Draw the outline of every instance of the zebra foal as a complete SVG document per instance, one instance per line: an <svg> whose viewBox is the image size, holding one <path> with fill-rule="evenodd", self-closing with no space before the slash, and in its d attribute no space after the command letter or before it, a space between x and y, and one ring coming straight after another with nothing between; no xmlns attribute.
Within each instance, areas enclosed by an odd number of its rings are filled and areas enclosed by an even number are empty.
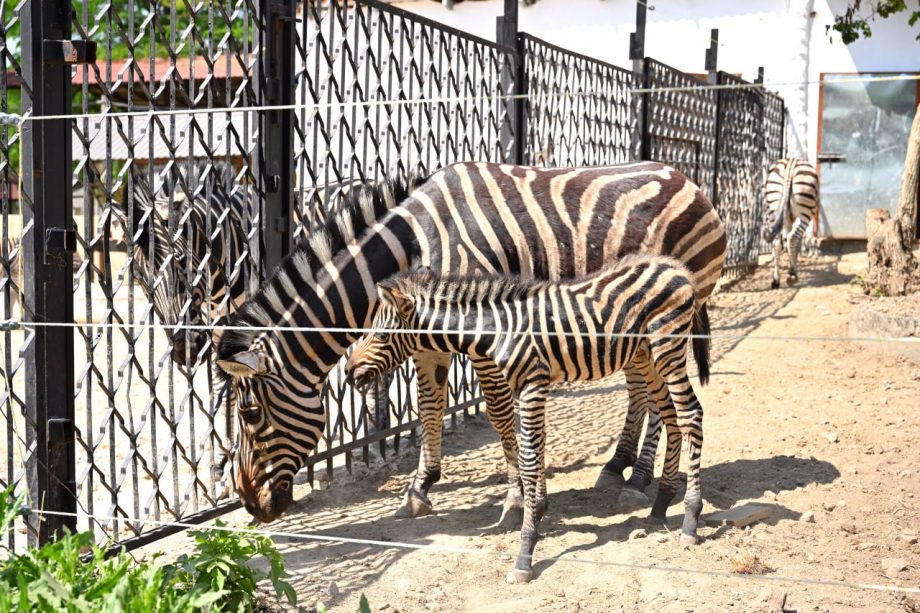
<svg viewBox="0 0 920 613"><path fill-rule="evenodd" d="M663 472L651 517L663 522L676 492L682 435L689 439L689 469L681 545L697 543L697 525L702 506L699 471L702 442L702 409L687 374L687 352L691 331L695 336L692 345L702 381L709 377L709 329L700 315L701 305L694 288L692 275L681 262L664 256L630 256L593 274L569 281L547 282L495 276L435 276L429 272L409 272L377 284L380 303L372 325L376 332L359 341L345 368L348 375L358 387L366 386L419 351L459 352L495 364L519 401L521 424L518 463L523 484L525 509L519 557L506 579L515 584L532 579L532 557L537 538L537 527L547 507L545 472L545 406L551 384L602 379L632 364L641 374L667 428L667 449Z"/></svg>
<svg viewBox="0 0 920 613"><path fill-rule="evenodd" d="M780 287L780 261L783 244L786 244L790 259L788 278L789 285L797 281L797 262L805 232L811 220L817 216L819 200L819 181L816 167L808 161L797 158L784 158L777 161L770 167L764 189L764 240L773 246L773 274L771 288Z"/></svg>

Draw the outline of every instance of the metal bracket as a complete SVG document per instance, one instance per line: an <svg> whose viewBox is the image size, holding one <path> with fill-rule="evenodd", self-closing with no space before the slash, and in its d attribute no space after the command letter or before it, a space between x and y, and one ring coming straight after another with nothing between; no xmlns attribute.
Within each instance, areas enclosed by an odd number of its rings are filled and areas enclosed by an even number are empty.
<svg viewBox="0 0 920 613"><path fill-rule="evenodd" d="M61 418L49 418L47 421L47 439L48 443L63 444L73 443L75 434L74 424L71 419Z"/></svg>
<svg viewBox="0 0 920 613"><path fill-rule="evenodd" d="M72 253L76 251L76 233L73 229L57 228L48 228L46 231L46 242L45 244L46 252L53 253Z"/></svg>
<svg viewBox="0 0 920 613"><path fill-rule="evenodd" d="M277 233L283 233L287 232L289 228L288 219L287 217L276 217L274 220L274 231Z"/></svg>
<svg viewBox="0 0 920 613"><path fill-rule="evenodd" d="M75 40L43 40L43 55L45 62L56 64L61 63L69 65L90 64L95 63L96 59L97 43L93 41L79 39Z"/></svg>

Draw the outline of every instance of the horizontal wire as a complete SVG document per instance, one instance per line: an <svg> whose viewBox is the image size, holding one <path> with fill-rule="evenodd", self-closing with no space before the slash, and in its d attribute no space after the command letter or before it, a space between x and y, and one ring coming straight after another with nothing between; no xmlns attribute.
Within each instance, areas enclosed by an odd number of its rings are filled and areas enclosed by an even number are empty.
<svg viewBox="0 0 920 613"><path fill-rule="evenodd" d="M445 545L402 542L316 534L305 532L293 532L213 525L203 528L201 524L123 517L119 518L94 515L80 515L79 513L30 509L30 513L68 517L87 517L99 522L123 521L129 523L149 523L164 527L168 526L199 530L204 529L259 536L371 546L385 548L407 549L430 552L469 555L483 555L495 557L506 557L510 554L493 550L450 546ZM521 554L525 558L542 562L558 562L670 573L695 574L728 578L791 583L898 593L920 593L920 588L901 586L818 579L790 576L740 574L729 571L695 568L660 566L603 560L577 558L569 556L537 556Z"/></svg>
<svg viewBox="0 0 920 613"><path fill-rule="evenodd" d="M352 101L334 101L220 108L206 108L149 110L47 115L38 116L9 113L0 113L0 125L16 125L27 122L61 120L139 118L238 113L292 110L325 110L339 108L343 109L364 107L422 105L440 103L511 101L520 99L597 97L610 96L611 90L584 92L546 92L522 94L501 94L481 96L438 97L403 99ZM860 83L920 80L920 75L905 74L867 77L849 77L816 81L807 80L801 81L728 84L705 84L669 87L635 88L625 90L632 94L651 94L677 92L717 90L763 89L774 87L808 86L832 83Z"/></svg>
<svg viewBox="0 0 920 613"><path fill-rule="evenodd" d="M601 332L589 332L498 330L448 328L414 329L405 328L399 329L364 327L261 326L173 324L152 323L125 324L108 322L90 323L66 322L24 322L16 320L0 320L0 332L41 327L52 328L110 328L122 330L147 330L151 329L205 331L296 332L363 334L383 333L388 334L461 334L466 335L528 334L533 336L631 338L674 338L707 339L817 341L887 342L920 343L920 337L906 336L860 336L856 337L836 335L753 335L720 333L698 334L669 334Z"/></svg>

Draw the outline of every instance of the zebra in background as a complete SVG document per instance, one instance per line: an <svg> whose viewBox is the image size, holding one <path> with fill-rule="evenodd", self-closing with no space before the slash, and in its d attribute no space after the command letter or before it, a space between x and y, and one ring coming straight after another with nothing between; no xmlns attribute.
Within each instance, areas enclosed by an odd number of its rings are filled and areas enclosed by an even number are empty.
<svg viewBox="0 0 920 613"><path fill-rule="evenodd" d="M792 285L797 279L797 265L804 234L810 222L816 218L819 202L819 181L816 167L808 161L797 158L784 158L775 162L769 169L764 189L764 240L773 246L773 273L771 287L777 289L780 285L780 263L781 253L784 243L789 254L789 269L788 282Z"/></svg>
<svg viewBox="0 0 920 613"><path fill-rule="evenodd" d="M701 305L696 298L692 274L674 258L628 256L595 274L569 281L545 282L493 276L451 276L439 278L427 272L398 275L378 285L380 303L372 325L375 331L359 343L348 360L346 371L360 388L420 351L451 351L495 363L518 400L521 426L519 465L525 493L525 512L519 557L507 580L514 584L532 579L532 559L539 523L548 506L545 471L545 408L551 384L598 380L633 364L642 372L664 420L668 431L666 458L652 517L662 523L676 492L682 435L689 440L689 467L681 545L697 544L697 522L702 508L700 485L700 458L703 439L702 408L695 395L687 373L687 351L690 332L701 383L709 378L709 328L698 315Z"/></svg>
<svg viewBox="0 0 920 613"><path fill-rule="evenodd" d="M659 163L645 162L608 167L547 169L483 163L459 163L445 167L420 184L396 183L352 190L351 204L330 218L323 229L312 232L233 319L235 328L221 335L217 364L230 378L240 418L240 446L237 458L237 487L247 511L263 521L275 520L293 501L293 479L321 438L326 421L321 392L329 372L370 322L377 303L376 283L422 264L441 274L511 274L550 280L585 275L627 255L639 252L670 255L682 260L691 272L701 305L709 297L721 273L726 247L725 229L709 199L680 172ZM428 490L441 477L441 438L451 353L441 352L414 355L419 411L423 429L419 466L398 513L417 517L431 511ZM505 509L522 504L512 394L493 361L473 359L472 365L482 386L487 415L501 437L509 483ZM626 364L630 415L646 411L653 401L638 367ZM619 476L636 456L635 428L625 428L605 472ZM641 489L647 484L637 461L629 485ZM646 444L641 452L654 458L655 445Z"/></svg>
<svg viewBox="0 0 920 613"><path fill-rule="evenodd" d="M256 285L258 273L250 268L249 238L246 233L244 221L250 207L244 190L234 182L232 166L225 163L199 162L182 181L170 176L155 196L146 177L137 173L132 175L131 192L119 213L134 258L134 276L161 322L169 326L218 326L226 324L228 313L238 308L246 298L249 284ZM207 358L202 353L206 346L216 346L220 331L214 328L210 344L207 332L200 329L166 328L172 346L171 357L176 364L188 364ZM131 230L127 228L129 206L133 210ZM197 189L192 192L193 176L197 182Z"/></svg>

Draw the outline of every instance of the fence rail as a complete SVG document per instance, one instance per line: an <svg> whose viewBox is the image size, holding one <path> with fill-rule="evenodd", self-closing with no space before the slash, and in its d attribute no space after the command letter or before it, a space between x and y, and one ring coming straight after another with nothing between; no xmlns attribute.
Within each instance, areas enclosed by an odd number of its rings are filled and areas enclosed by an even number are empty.
<svg viewBox="0 0 920 613"><path fill-rule="evenodd" d="M784 107L778 95L757 90L635 91L705 83L698 78L646 57L629 71L517 32L516 3L508 0L496 44L372 0L221 0L197 8L124 0L92 11L89 4L58 0L6 7L0 25L0 110L7 113L97 115L32 123L20 131L0 125L0 182L23 189L1 189L0 302L2 319L87 323L69 332L34 329L0 331L0 420L3 424L1 483L28 487L31 504L58 511L77 510L77 519L51 515L45 525L19 523L4 539L12 547L47 540L63 526L94 530L100 539L135 546L170 532L157 521L200 522L236 505L223 499L229 480L217 469L233 447L236 423L224 394L214 383L210 352L217 337L168 332L148 325L225 322L280 258L336 207L352 184L468 159L559 166L605 165L645 159L670 163L696 181L715 202L729 233L728 267L742 271L757 260L763 172L783 151ZM358 395L335 369L325 389L327 428L306 468L308 479L397 451L418 428L412 367L405 366L370 399ZM449 414L454 422L479 408L480 390L468 364L456 359L450 375ZM79 57L76 65L57 64L35 40L97 41L96 57ZM170 111L163 115L119 116L117 111ZM718 73L719 83L742 83L734 76Z"/></svg>

